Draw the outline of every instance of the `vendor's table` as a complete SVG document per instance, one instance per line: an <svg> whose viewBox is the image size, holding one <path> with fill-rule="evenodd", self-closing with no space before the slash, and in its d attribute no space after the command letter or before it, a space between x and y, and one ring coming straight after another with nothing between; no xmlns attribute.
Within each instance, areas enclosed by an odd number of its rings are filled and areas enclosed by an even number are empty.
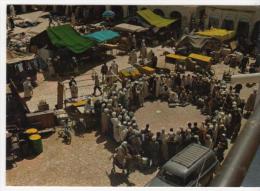
<svg viewBox="0 0 260 191"><path fill-rule="evenodd" d="M40 123L40 126L37 128L43 129L47 128L51 128L55 126L55 118L54 111L50 110L46 111L33 113L30 113L26 114L26 116L30 124L39 123Z"/></svg>

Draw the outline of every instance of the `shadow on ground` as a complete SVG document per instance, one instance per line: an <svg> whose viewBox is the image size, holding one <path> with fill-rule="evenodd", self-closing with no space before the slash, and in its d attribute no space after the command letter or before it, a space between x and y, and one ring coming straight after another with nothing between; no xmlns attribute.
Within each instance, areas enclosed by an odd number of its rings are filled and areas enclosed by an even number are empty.
<svg viewBox="0 0 260 191"><path fill-rule="evenodd" d="M110 181L111 186L118 186L124 183L128 186L135 186L135 184L129 181L128 176L122 173L108 173L106 170L106 174Z"/></svg>

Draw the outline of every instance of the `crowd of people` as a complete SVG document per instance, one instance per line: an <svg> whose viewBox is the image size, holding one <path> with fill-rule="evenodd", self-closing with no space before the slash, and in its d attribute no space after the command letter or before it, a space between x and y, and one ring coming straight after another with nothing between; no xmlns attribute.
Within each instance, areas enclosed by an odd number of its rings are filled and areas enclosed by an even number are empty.
<svg viewBox="0 0 260 191"><path fill-rule="evenodd" d="M245 102L239 97L241 86L229 86L223 81L208 78L198 74L183 74L172 72L165 75L162 71L161 74L145 75L139 78L123 80L119 83L111 83L104 93L102 99L98 99L93 103L97 121L100 121L99 127L102 134L112 137L119 146L116 148L114 156L114 164L122 169L126 169L129 164L129 158L141 157L145 162L147 167L157 167L162 165L178 152L191 143L196 143L201 144L214 150L219 161L223 162L225 151L228 147L228 140L235 141L240 130ZM138 126L134 113L136 109L143 107L144 102L151 99L153 100L158 99L168 102L170 107L180 106L184 107L189 104L195 105L203 114L207 116L205 121L200 124L197 122L188 122L186 127L179 127L175 132L176 127L172 123L172 127L168 133L162 126L162 130L155 133L150 129L151 124L147 123L146 127L142 128Z"/></svg>

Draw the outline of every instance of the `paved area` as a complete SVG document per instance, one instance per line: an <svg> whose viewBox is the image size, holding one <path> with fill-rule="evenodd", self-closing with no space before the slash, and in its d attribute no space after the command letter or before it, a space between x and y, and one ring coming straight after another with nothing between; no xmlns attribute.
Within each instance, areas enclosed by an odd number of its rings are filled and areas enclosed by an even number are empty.
<svg viewBox="0 0 260 191"><path fill-rule="evenodd" d="M58 137L57 133L43 140L43 144L44 152L35 158L29 159L25 159L17 163L18 167L6 171L6 184L10 186L88 186L144 186L157 173L154 170L143 172L136 171L127 178L118 173L112 176L110 172L113 162L109 159L116 145L113 141L101 136L95 131L88 131L83 137L73 136L71 145L64 145ZM167 103L157 101L153 102L146 102L143 108L138 109L135 114L139 127L142 128L148 123L150 124L152 131L156 132L164 128L167 130L172 127L175 130L180 127L185 127L188 121L201 123L205 117L200 114L199 110L192 106L172 108L168 108ZM33 98L27 102L28 106L32 112L37 110L37 106L40 100L45 99L52 110L57 102L57 82L54 80L45 80L42 74L38 74L38 86L34 90ZM84 80L77 84L87 86L84 88L79 88L79 95L86 95L92 93L94 83L91 79L91 75L94 70L100 72L101 65L98 65L80 75L76 76L76 80ZM173 65L165 64L163 53L166 50L160 47L156 47L152 49L158 57L158 67L173 68ZM129 66L128 62L128 55L124 56L116 56L115 59L119 66L119 70ZM218 64L213 66L218 79L221 79L223 71L228 71L229 67L223 64ZM243 88L241 92L241 98L247 99L253 88ZM66 91L66 96L70 96L69 91ZM232 69L233 73L237 73L237 70Z"/></svg>
<svg viewBox="0 0 260 191"><path fill-rule="evenodd" d="M142 108L138 109L135 113L135 115L139 128L144 128L147 123L151 124L150 125L151 130L155 133L162 130L164 128L168 133L170 128L173 128L175 132L179 127L183 127L186 128L189 121L193 123L194 122L198 122L198 124L205 120L205 116L201 114L199 110L197 110L195 106L191 106L191 105L184 107L169 108L167 102L155 101L153 102L146 102Z"/></svg>
<svg viewBox="0 0 260 191"><path fill-rule="evenodd" d="M117 169L118 174L112 175L110 173L112 167L112 163L110 157L116 146L113 141L99 135L96 131L85 133L83 137L79 137L73 136L71 145L67 145L63 144L56 133L48 138L43 140L43 144L44 152L35 158L31 159L25 159L17 163L17 167L7 171L6 182L8 186L12 185L13 186L142 186L152 178L155 176L156 171L147 171L142 173L138 171L136 171L127 178L121 174L121 170Z"/></svg>

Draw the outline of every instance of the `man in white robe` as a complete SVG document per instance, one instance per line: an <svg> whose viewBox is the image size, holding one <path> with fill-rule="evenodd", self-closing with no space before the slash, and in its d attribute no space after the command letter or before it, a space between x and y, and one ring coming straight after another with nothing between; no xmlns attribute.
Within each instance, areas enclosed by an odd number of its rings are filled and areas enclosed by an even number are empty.
<svg viewBox="0 0 260 191"><path fill-rule="evenodd" d="M115 61L114 59L111 65L112 71L116 76L118 73L118 65Z"/></svg>
<svg viewBox="0 0 260 191"><path fill-rule="evenodd" d="M135 51L133 49L131 53L130 51L128 62L130 65L133 65L137 63L137 55Z"/></svg>
<svg viewBox="0 0 260 191"><path fill-rule="evenodd" d="M55 76L55 71L52 61L51 57L50 59L49 57L47 62L48 68L48 77L50 78L54 76Z"/></svg>
<svg viewBox="0 0 260 191"><path fill-rule="evenodd" d="M116 115L116 112L113 112L112 115L111 121L113 129L113 136L114 140L118 143L120 142L119 130L118 126L120 122L119 121Z"/></svg>
<svg viewBox="0 0 260 191"><path fill-rule="evenodd" d="M33 94L33 87L31 83L29 76L28 78L25 78L27 79L23 82L24 94L24 98L31 98Z"/></svg>

